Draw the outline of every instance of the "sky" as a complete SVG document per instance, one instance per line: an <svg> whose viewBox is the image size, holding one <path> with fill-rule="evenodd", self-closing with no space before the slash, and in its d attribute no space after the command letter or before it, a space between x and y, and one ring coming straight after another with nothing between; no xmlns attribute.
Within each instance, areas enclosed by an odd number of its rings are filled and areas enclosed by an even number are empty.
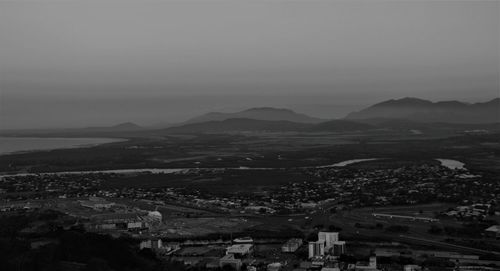
<svg viewBox="0 0 500 271"><path fill-rule="evenodd" d="M130 121L143 125L174 123L210 111L231 111L260 106L286 107L322 118L339 118L350 112L387 99L407 97L417 97L432 100L459 100L469 102L482 102L498 97L500 92L500 1L376 1L281 1L277 0L231 1L194 0L174 1L2 0L0 4L0 129L73 127L109 125Z"/></svg>

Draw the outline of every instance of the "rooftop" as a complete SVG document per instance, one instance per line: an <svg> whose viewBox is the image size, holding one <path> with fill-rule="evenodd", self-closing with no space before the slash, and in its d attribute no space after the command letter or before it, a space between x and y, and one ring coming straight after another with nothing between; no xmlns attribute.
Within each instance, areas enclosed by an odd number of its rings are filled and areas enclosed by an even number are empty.
<svg viewBox="0 0 500 271"><path fill-rule="evenodd" d="M249 252L249 250L254 246L251 244L235 244L237 245L233 245L227 248L227 253L230 254L244 254Z"/></svg>
<svg viewBox="0 0 500 271"><path fill-rule="evenodd" d="M500 232L500 225L493 225L486 229L486 231L496 232Z"/></svg>

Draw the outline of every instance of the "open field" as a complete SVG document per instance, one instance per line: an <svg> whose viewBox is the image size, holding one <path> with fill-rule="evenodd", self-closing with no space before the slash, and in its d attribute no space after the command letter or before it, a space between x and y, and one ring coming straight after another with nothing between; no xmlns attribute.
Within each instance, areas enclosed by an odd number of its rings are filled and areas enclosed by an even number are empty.
<svg viewBox="0 0 500 271"><path fill-rule="evenodd" d="M251 167L284 168L306 166L318 166L332 164L343 160L378 157L416 160L446 157L463 161L474 167L497 170L500 168L499 134L470 136L454 134L421 136L410 136L403 134L381 132L377 134L361 134L357 133L343 134L289 134L285 133L261 134L247 134L201 135L185 137L163 137L133 138L128 141L113 143L87 148L34 152L27 154L14 154L0 156L0 172L42 172L142 168L198 168Z"/></svg>
<svg viewBox="0 0 500 271"><path fill-rule="evenodd" d="M206 218L175 218L166 220L160 229L162 232L161 236L167 238L177 238L198 236L202 236L212 234L228 234L240 232L259 224L258 223L250 221L244 218L210 217Z"/></svg>
<svg viewBox="0 0 500 271"><path fill-rule="evenodd" d="M188 174L177 175L175 174L143 174L127 177L118 177L109 179L104 182L103 187L108 188L135 187L140 187L144 188L151 187L170 187L192 189L196 189L213 193L255 192L264 192L266 188L285 184L296 181L313 181L319 180L298 170L272 169L268 170L235 170L230 169L226 170L204 171Z"/></svg>

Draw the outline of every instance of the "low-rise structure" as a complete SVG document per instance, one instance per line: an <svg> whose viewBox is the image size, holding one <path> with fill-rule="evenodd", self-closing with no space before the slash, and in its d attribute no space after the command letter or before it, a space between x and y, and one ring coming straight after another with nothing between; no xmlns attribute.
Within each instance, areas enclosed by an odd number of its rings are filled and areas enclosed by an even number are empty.
<svg viewBox="0 0 500 271"><path fill-rule="evenodd" d="M298 238L294 238L289 240L284 244L283 244L281 248L282 252L286 253L295 252L302 244L302 239Z"/></svg>
<svg viewBox="0 0 500 271"><path fill-rule="evenodd" d="M140 249L148 248L151 249L155 250L158 249L162 249L163 247L162 241L161 239L158 239L154 240L145 240L140 243Z"/></svg>
<svg viewBox="0 0 500 271"><path fill-rule="evenodd" d="M228 254L224 256L219 260L219 267L222 268L225 266L231 266L233 269L238 271L241 270L242 263L240 259L234 258L236 257L232 254Z"/></svg>
<svg viewBox="0 0 500 271"><path fill-rule="evenodd" d="M115 205L115 203L111 202L99 197L89 197L89 200L81 200L80 203L83 207L87 207L96 210L104 210L109 209Z"/></svg>
<svg viewBox="0 0 500 271"><path fill-rule="evenodd" d="M274 262L276 263L271 263L267 265L267 271L277 271L281 270L282 266L282 264L278 262Z"/></svg>
<svg viewBox="0 0 500 271"><path fill-rule="evenodd" d="M493 225L485 230L485 234L489 237L498 238L500 238L500 225Z"/></svg>
<svg viewBox="0 0 500 271"><path fill-rule="evenodd" d="M249 254L252 253L253 247L253 245L251 244L236 244L231 246L226 249L226 253L227 255L231 254L237 258L245 257L244 256Z"/></svg>
<svg viewBox="0 0 500 271"><path fill-rule="evenodd" d="M358 271L378 271L377 266L377 261L375 256L371 256L368 262L357 262L355 266L355 270Z"/></svg>
<svg viewBox="0 0 500 271"><path fill-rule="evenodd" d="M418 265L404 265L403 270L406 271L421 271L422 269L422 267Z"/></svg>

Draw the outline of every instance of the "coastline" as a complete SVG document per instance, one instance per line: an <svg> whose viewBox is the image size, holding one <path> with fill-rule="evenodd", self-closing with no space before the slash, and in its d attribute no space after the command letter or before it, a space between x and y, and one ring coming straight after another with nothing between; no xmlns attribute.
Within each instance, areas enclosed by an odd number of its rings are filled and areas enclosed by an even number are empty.
<svg viewBox="0 0 500 271"><path fill-rule="evenodd" d="M23 154L38 152L43 152L57 150L67 149L88 148L111 143L125 142L129 140L129 139L124 138L98 137L28 137L0 136L0 141L4 139L23 140L33 140L46 141L50 140L55 141L59 140L62 141L77 141L73 143L67 142L63 144L51 142L55 146L43 146L33 147L22 149L24 147L19 147L18 150L11 150L3 152L0 148L0 156ZM97 141L95 142L82 142L84 141ZM43 145L44 141L39 144Z"/></svg>

